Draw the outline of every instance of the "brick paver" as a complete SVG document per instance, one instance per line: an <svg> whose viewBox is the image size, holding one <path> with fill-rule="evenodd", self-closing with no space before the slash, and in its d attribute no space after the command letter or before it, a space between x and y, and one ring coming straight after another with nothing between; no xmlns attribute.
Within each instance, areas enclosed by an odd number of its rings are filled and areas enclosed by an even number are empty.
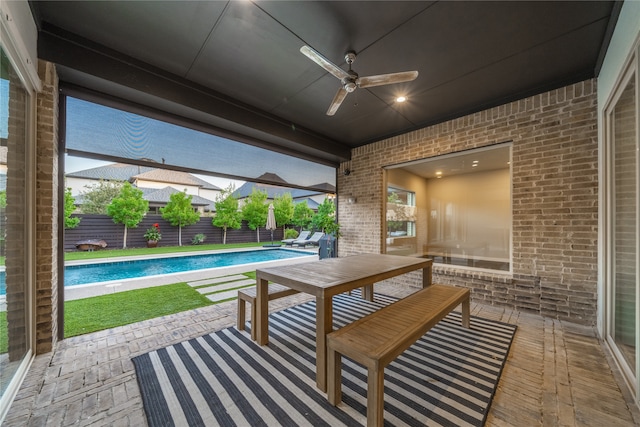
<svg viewBox="0 0 640 427"><path fill-rule="evenodd" d="M131 357L235 325L237 303L231 301L177 314L60 341L53 352L37 356L5 420L5 426L146 426L146 420ZM486 426L573 425L593 425L624 426L640 425L638 410L618 386L593 328L579 326L556 320L546 320L537 315L525 314L502 308L473 304L471 314L517 324L518 329L487 420ZM298 294L269 302L271 311L311 300L309 295ZM405 287L376 284L376 291L401 297L414 290Z"/></svg>

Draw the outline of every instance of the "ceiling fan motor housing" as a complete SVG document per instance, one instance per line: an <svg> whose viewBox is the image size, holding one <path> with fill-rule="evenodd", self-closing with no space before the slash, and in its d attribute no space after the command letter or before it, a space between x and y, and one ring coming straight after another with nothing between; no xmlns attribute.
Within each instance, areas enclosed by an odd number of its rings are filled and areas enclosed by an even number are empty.
<svg viewBox="0 0 640 427"><path fill-rule="evenodd" d="M343 87L346 91L350 93L354 91L357 87L357 84L358 74L354 72L351 70L349 70L349 77L346 77L341 80Z"/></svg>

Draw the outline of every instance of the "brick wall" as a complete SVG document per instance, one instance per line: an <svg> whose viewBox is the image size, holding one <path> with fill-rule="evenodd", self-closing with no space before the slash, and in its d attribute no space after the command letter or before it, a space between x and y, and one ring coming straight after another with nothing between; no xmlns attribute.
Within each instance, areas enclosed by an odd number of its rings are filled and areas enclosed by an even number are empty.
<svg viewBox="0 0 640 427"><path fill-rule="evenodd" d="M38 94L37 115L36 180L37 189L36 206L36 319L36 354L44 353L52 350L57 338L58 329L57 314L57 281L58 207L58 79L54 64L39 60L38 71L44 89Z"/></svg>
<svg viewBox="0 0 640 427"><path fill-rule="evenodd" d="M342 164L340 170L351 169L351 175L338 174L339 216L343 234L339 246L339 255L367 252L379 253L382 246L382 211L386 193L383 180L383 167L391 165L485 146L513 140L512 165L512 216L513 242L512 275L486 274L439 266L434 267L434 281L471 287L474 300L487 304L506 305L522 310L531 310L546 316L587 324L594 324L596 320L597 232L597 101L595 79L582 82L354 149L351 161ZM399 283L416 286L421 282L418 272L394 280ZM346 204L346 197L356 197L357 204Z"/></svg>

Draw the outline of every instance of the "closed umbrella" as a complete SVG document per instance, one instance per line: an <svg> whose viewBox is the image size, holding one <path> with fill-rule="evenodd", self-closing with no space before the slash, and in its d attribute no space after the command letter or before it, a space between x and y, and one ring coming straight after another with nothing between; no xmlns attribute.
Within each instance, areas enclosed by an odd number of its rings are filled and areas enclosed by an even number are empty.
<svg viewBox="0 0 640 427"><path fill-rule="evenodd" d="M271 246L275 246L273 242L273 232L276 228L276 223L273 204L271 203L269 206L267 220L265 228L271 232L271 242L272 240Z"/></svg>

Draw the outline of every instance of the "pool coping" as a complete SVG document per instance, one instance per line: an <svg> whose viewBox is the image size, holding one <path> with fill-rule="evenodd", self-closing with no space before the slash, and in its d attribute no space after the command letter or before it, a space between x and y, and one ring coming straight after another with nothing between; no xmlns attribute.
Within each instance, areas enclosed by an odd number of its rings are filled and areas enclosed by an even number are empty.
<svg viewBox="0 0 640 427"><path fill-rule="evenodd" d="M273 250L278 249L299 252L317 253L318 252L317 248L309 249L285 247L278 248L254 247L249 247L247 248L237 248L195 251L179 252L156 254L101 258L96 259L78 260L66 261L64 266L71 266L91 264L113 263L127 261L132 261L163 258L169 258L206 255L235 252L244 252L268 250Z"/></svg>

